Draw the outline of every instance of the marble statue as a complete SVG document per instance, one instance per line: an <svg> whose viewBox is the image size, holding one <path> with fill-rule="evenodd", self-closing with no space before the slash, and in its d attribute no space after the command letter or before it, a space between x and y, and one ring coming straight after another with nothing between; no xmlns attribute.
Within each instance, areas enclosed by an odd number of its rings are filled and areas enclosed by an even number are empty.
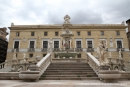
<svg viewBox="0 0 130 87"><path fill-rule="evenodd" d="M37 48L39 48L40 42L39 36L38 35L37 42Z"/></svg>
<svg viewBox="0 0 130 87"><path fill-rule="evenodd" d="M105 57L107 46L106 45L106 41L104 40L100 40L100 44L99 42L97 49L97 54L98 52L99 56L100 65L104 65L106 62Z"/></svg>
<svg viewBox="0 0 130 87"><path fill-rule="evenodd" d="M24 54L23 52L23 58L27 57L26 56L25 52Z"/></svg>
<svg viewBox="0 0 130 87"><path fill-rule="evenodd" d="M14 59L16 59L16 49L14 49L13 58Z"/></svg>
<svg viewBox="0 0 130 87"><path fill-rule="evenodd" d="M23 54L23 58L24 60L22 61L26 62L26 58L25 60L26 57L26 54L24 52Z"/></svg>
<svg viewBox="0 0 130 87"><path fill-rule="evenodd" d="M50 40L47 42L49 43L48 48L48 53L51 53L52 51L52 47L53 41L51 37Z"/></svg>
<svg viewBox="0 0 130 87"><path fill-rule="evenodd" d="M67 14L64 18L64 23L70 23L70 16L68 15Z"/></svg>
<svg viewBox="0 0 130 87"><path fill-rule="evenodd" d="M122 53L120 48L119 53L119 59L122 59Z"/></svg>

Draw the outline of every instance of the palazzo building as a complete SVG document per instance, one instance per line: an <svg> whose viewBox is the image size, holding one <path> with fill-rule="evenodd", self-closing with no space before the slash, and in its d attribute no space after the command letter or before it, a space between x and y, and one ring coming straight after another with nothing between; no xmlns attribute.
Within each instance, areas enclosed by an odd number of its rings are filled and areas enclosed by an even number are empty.
<svg viewBox="0 0 130 87"><path fill-rule="evenodd" d="M128 26L127 39L128 37L129 48L130 50L130 19L126 21L126 22Z"/></svg>
<svg viewBox="0 0 130 87"><path fill-rule="evenodd" d="M6 32L6 28L0 28L0 63L4 62L6 59L7 50L8 42L6 41L6 37L7 33Z"/></svg>
<svg viewBox="0 0 130 87"><path fill-rule="evenodd" d="M125 60L129 60L130 59L129 54L129 49L126 31L127 25L126 27L123 21L121 24L70 24L73 26L70 26L68 30L72 32L75 35L70 39L69 44L69 50L72 52L78 52L76 58L86 58L86 52L90 52L97 58L99 57L97 53L97 48L100 40L104 39L107 43L107 48L108 46L106 57L110 57L117 58L119 57L119 50L121 49L122 54L122 58ZM48 42L48 41L51 37L53 41L53 51L52 58L60 58L57 56L57 52L62 52L64 49L65 44L62 37L60 36L62 32L64 30L62 26L64 24L50 24L32 25L15 25L13 22L9 28L10 30L10 35L8 47L7 60L9 60L13 58L13 52L15 48L17 53L17 58L23 58L23 53L26 53L26 55L29 59L30 58L38 56L43 57L47 54Z"/></svg>

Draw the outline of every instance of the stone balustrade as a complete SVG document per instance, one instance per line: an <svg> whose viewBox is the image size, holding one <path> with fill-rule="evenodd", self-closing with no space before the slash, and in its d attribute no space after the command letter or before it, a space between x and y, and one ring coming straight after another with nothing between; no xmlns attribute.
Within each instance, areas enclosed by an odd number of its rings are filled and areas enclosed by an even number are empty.
<svg viewBox="0 0 130 87"><path fill-rule="evenodd" d="M95 72L97 75L99 70L100 69L100 65L98 60L92 55L90 54L92 53L87 53L87 61L90 66Z"/></svg>
<svg viewBox="0 0 130 87"><path fill-rule="evenodd" d="M28 80L35 81L39 79L40 77L44 72L49 65L50 65L51 61L51 53L48 53L46 56L41 59L38 63L34 65L30 65L27 71L21 71L19 75L19 77L23 80Z"/></svg>

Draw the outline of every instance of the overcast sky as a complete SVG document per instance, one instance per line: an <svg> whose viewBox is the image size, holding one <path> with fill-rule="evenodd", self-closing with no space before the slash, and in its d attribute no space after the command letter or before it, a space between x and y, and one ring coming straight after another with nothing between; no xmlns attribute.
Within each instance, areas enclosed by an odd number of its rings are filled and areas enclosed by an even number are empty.
<svg viewBox="0 0 130 87"><path fill-rule="evenodd" d="M120 23L123 21L127 21L125 20L130 19L130 0L0 0L0 27L8 27L12 24L10 23L12 22L17 25L18 24L22 25L23 24L62 24L64 20L63 21L63 17L67 14L71 17L71 23L77 23L98 24L102 24L100 23L107 24Z"/></svg>

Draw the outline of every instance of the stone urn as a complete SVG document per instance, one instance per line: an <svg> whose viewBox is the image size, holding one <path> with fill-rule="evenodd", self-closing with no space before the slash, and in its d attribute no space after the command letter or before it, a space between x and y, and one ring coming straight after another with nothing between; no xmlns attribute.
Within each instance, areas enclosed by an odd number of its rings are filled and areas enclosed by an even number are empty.
<svg viewBox="0 0 130 87"><path fill-rule="evenodd" d="M105 82L113 82L117 81L120 77L121 75L118 70L100 70L98 76L99 78Z"/></svg>

